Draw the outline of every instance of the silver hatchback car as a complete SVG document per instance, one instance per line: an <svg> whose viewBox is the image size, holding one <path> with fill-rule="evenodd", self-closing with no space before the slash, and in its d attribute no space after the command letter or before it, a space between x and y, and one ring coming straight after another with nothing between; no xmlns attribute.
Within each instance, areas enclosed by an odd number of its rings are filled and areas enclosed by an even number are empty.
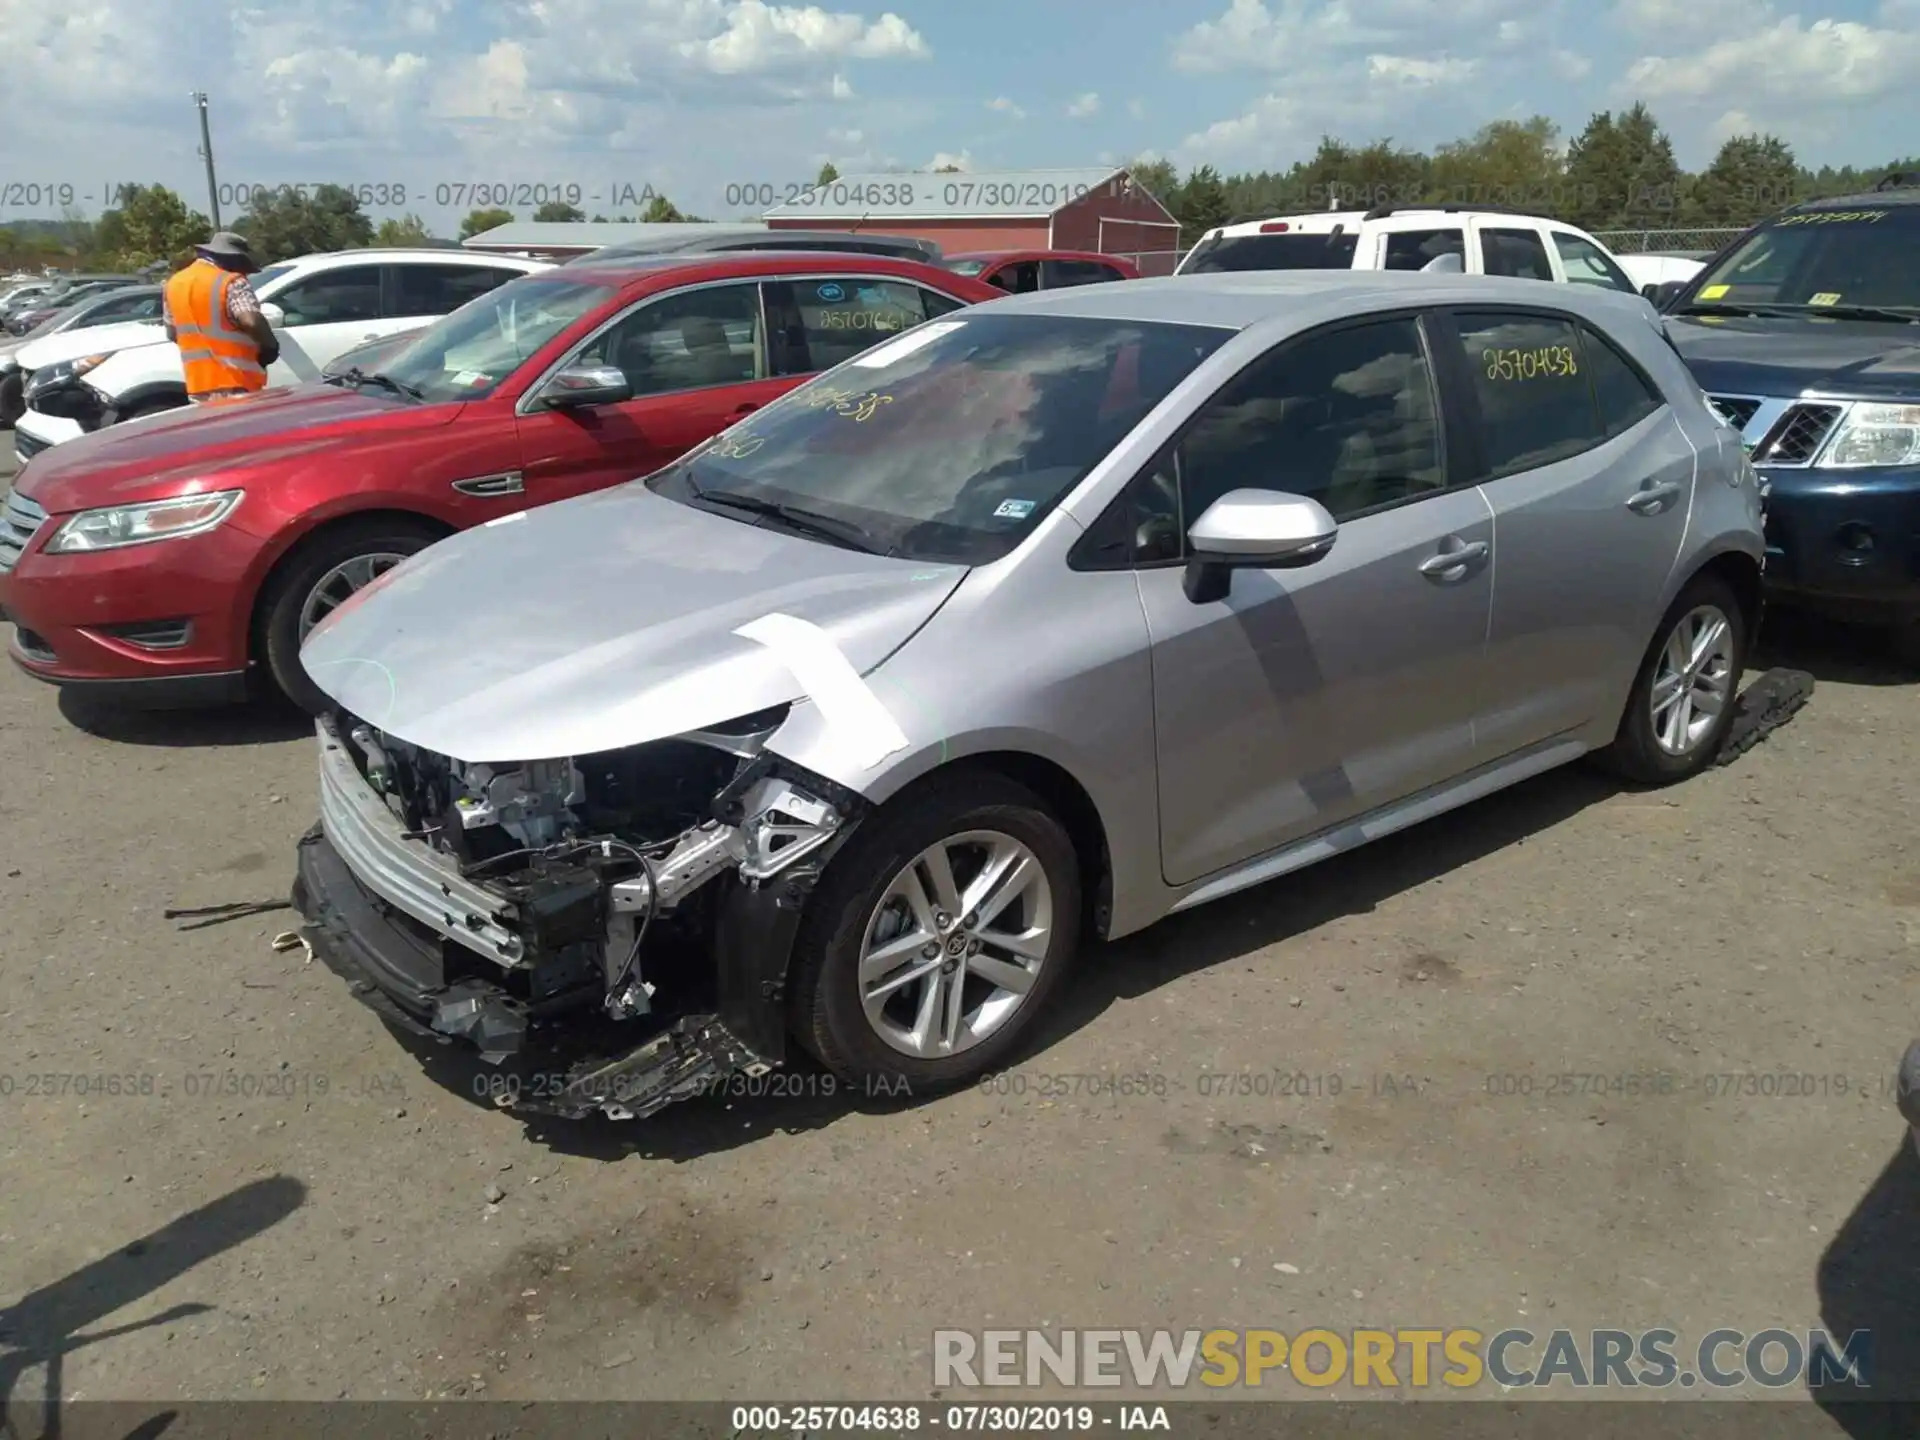
<svg viewBox="0 0 1920 1440"><path fill-rule="evenodd" d="M302 658L339 711L320 722L321 823L301 842L295 895L313 948L395 1023L471 1042L494 1063L504 1105L623 1118L783 1061L794 1038L849 1090L932 1091L1003 1065L1065 982L1086 933L1118 936L1371 840L1587 754L1640 783L1671 783L1707 767L1725 734L1758 610L1763 542L1758 479L1639 297L1527 281L1382 273L1180 277L1010 297L912 327L767 406L662 472L607 492L513 514L437 544L369 585L312 633Z"/></svg>

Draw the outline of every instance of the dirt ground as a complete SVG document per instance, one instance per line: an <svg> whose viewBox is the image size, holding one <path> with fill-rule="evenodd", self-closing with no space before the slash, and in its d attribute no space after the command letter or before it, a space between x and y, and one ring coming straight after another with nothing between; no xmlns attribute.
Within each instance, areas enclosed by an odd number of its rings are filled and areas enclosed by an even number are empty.
<svg viewBox="0 0 1920 1440"><path fill-rule="evenodd" d="M1502 1326L1918 1332L1920 1181L1888 1092L1894 1063L1919 1026L1920 870L1912 843L1920 760L1914 684L1854 633L1794 625L1770 646L1820 679L1800 717L1732 765L1664 794L1624 794L1582 768L1559 772L1336 861L1085 954L1069 1005L1041 1048L999 1087L912 1106L786 1097L686 1103L644 1122L531 1125L480 1102L471 1069L421 1064L319 964L269 945L293 917L275 910L209 924L165 918L166 909L282 900L315 802L311 732L276 712L141 718L90 712L0 665L0 1402L70 1398L910 1398L929 1394L933 1330L995 1326ZM1707 1098L1708 1076L1821 1076L1814 1093ZM1623 1076L1672 1074L1676 1093L1548 1092L1553 1075ZM1105 1094L1080 1077L1146 1075L1146 1095Z"/></svg>

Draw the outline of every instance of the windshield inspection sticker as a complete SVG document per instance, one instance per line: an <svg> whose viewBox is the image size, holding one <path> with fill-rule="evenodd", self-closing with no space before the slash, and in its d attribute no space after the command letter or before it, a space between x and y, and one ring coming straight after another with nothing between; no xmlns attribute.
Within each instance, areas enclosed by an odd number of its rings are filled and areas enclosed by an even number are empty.
<svg viewBox="0 0 1920 1440"><path fill-rule="evenodd" d="M466 370L458 373L452 377L451 382L454 386L469 387L486 383L490 377L479 371Z"/></svg>
<svg viewBox="0 0 1920 1440"><path fill-rule="evenodd" d="M993 513L994 518L1025 519L1034 511L1036 502L1020 499L1009 499L1001 502Z"/></svg>
<svg viewBox="0 0 1920 1440"><path fill-rule="evenodd" d="M819 286L816 291L816 295L820 300L831 303L841 301L845 295L845 291L840 285L833 283L826 283Z"/></svg>
<svg viewBox="0 0 1920 1440"><path fill-rule="evenodd" d="M945 335L962 328L965 323L956 320L925 323L848 361L847 365L863 368L883 368L907 357Z"/></svg>
<svg viewBox="0 0 1920 1440"><path fill-rule="evenodd" d="M1705 287L1700 291L1697 298L1704 300L1720 299L1728 293L1730 286L1725 284L1718 284Z"/></svg>
<svg viewBox="0 0 1920 1440"><path fill-rule="evenodd" d="M1808 302L1809 306L1830 306L1838 304L1842 298L1839 292L1821 292L1811 296Z"/></svg>

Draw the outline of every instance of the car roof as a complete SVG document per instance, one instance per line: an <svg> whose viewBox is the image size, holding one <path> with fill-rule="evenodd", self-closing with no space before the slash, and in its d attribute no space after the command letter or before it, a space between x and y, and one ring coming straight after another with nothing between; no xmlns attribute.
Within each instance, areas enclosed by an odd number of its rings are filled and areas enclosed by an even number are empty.
<svg viewBox="0 0 1920 1440"><path fill-rule="evenodd" d="M873 269L912 277L945 281L964 279L933 263L880 254L842 250L773 250L678 252L659 255L619 255L597 254L574 260L554 272L557 279L583 274L610 284L653 279L665 272L683 272L704 278L749 277L821 269Z"/></svg>
<svg viewBox="0 0 1920 1440"><path fill-rule="evenodd" d="M1292 316L1302 319L1302 328L1347 314L1417 306L1512 305L1565 311L1615 323L1638 313L1651 323L1652 309L1641 296L1590 285L1561 285L1537 280L1490 276L1452 276L1425 272L1317 270L1313 271L1251 271L1188 275L1034 292L989 302L988 309L1005 313L1024 312L1142 323L1193 324L1239 331Z"/></svg>
<svg viewBox="0 0 1920 1440"><path fill-rule="evenodd" d="M1824 197L1799 203L1781 213L1789 214L1831 212L1869 208L1920 206L1920 187L1904 186L1881 190L1871 190L1843 196Z"/></svg>
<svg viewBox="0 0 1920 1440"><path fill-rule="evenodd" d="M958 252L945 256L946 261L984 262L1035 259L1065 259L1105 261L1125 258L1091 251L1040 247Z"/></svg>

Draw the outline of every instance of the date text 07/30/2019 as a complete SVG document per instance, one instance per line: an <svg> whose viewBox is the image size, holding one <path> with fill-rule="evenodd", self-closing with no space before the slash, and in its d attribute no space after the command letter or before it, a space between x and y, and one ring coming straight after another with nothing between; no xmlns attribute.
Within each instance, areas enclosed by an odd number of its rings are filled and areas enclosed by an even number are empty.
<svg viewBox="0 0 1920 1440"><path fill-rule="evenodd" d="M732 1407L729 1432L734 1436L856 1434L874 1437L935 1432L1040 1435L1080 1434L1105 1430L1170 1432L1172 1426L1165 1406L1134 1404L949 1404L913 1402L864 1405L745 1405Z"/></svg>

